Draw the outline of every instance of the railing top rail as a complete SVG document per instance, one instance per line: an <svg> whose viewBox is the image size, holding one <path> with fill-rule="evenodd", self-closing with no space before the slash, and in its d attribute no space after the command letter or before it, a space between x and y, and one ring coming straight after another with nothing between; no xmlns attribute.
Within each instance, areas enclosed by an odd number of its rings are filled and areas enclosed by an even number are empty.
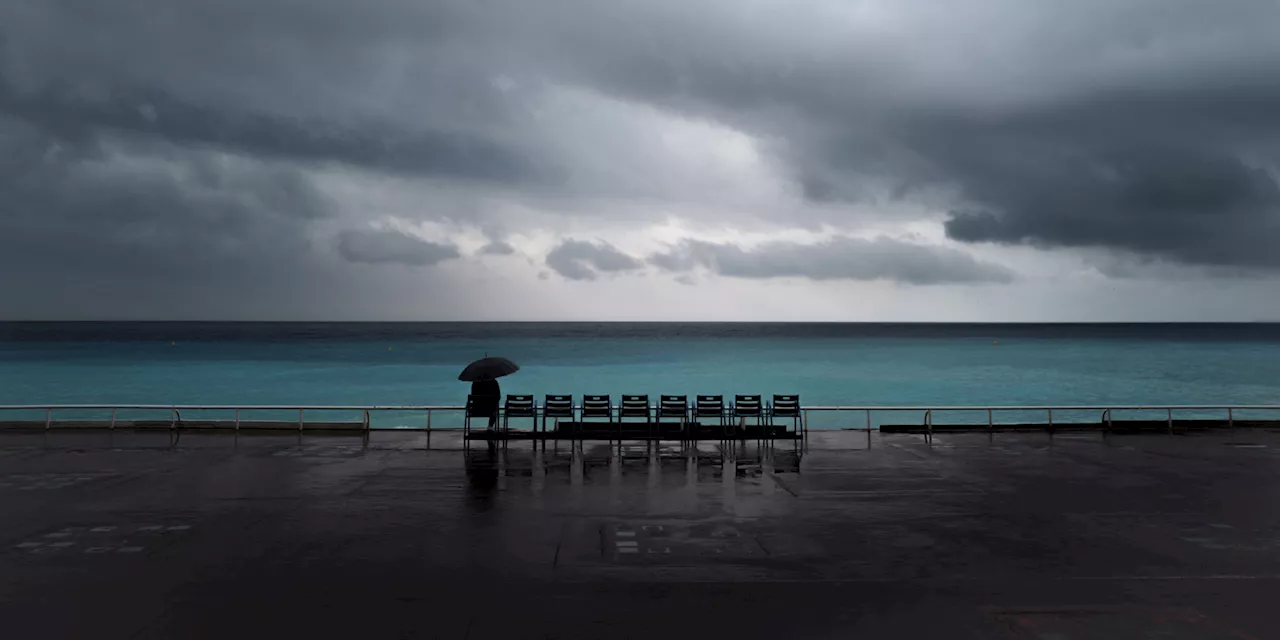
<svg viewBox="0 0 1280 640"><path fill-rule="evenodd" d="M813 405L801 405L800 409L815 411L1015 411L1132 410L1280 410L1280 404L1242 404L1116 405L1092 404L1088 405ZM267 411L272 410L361 411L464 411L466 406L458 405L212 405L190 404L22 404L18 405L0 405L0 411L15 410L88 410L98 409L216 411Z"/></svg>
<svg viewBox="0 0 1280 640"><path fill-rule="evenodd" d="M313 410L356 411L373 410L384 411L465 410L465 406L431 405L212 405L154 404L28 404L26 405L0 405L0 410L66 409L70 410L87 409L185 410L223 410L227 411L238 410Z"/></svg>
<svg viewBox="0 0 1280 640"><path fill-rule="evenodd" d="M849 410L918 411L976 411L997 410L1001 411L1028 410L1037 411L1056 410L1168 410L1215 410L1238 409L1280 410L1280 405L1211 404L1195 405L1188 404L1176 405L1100 405L914 405L910 406L884 405L854 406L806 406L802 405L802 409L814 410L843 411Z"/></svg>

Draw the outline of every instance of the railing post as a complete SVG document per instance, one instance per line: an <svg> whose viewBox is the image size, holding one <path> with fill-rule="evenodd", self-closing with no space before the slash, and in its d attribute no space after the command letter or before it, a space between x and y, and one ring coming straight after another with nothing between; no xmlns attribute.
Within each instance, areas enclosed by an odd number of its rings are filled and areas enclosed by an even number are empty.
<svg viewBox="0 0 1280 640"><path fill-rule="evenodd" d="M51 420L52 408L46 408L46 414L45 431L49 430L51 427Z"/></svg>
<svg viewBox="0 0 1280 640"><path fill-rule="evenodd" d="M298 414L299 416L299 420L298 424L300 432L303 431L304 425L304 409L300 408Z"/></svg>
<svg viewBox="0 0 1280 640"><path fill-rule="evenodd" d="M1054 431L1053 420L1053 412L1052 408L1047 409L1048 423L1048 430L1051 437L1052 437Z"/></svg>
<svg viewBox="0 0 1280 640"><path fill-rule="evenodd" d="M1229 428L1233 428L1233 409L1228 407L1228 424Z"/></svg>
<svg viewBox="0 0 1280 640"><path fill-rule="evenodd" d="M1173 430L1172 409L1167 407L1167 426L1169 434L1173 434Z"/></svg>
<svg viewBox="0 0 1280 640"><path fill-rule="evenodd" d="M116 421L116 408L112 408L111 411L110 423L109 428L114 430Z"/></svg>
<svg viewBox="0 0 1280 640"><path fill-rule="evenodd" d="M170 429L172 430L176 428L178 417L178 410L175 408L171 408L171 420Z"/></svg>
<svg viewBox="0 0 1280 640"><path fill-rule="evenodd" d="M931 409L927 409L925 414L926 432L927 441L931 444L932 443L933 429L931 413Z"/></svg>
<svg viewBox="0 0 1280 640"><path fill-rule="evenodd" d="M987 408L988 418L988 426L989 442L993 441L993 412L991 408Z"/></svg>
<svg viewBox="0 0 1280 640"><path fill-rule="evenodd" d="M235 419L234 429L237 433L240 427L241 415L241 409L237 408L235 411Z"/></svg>
<svg viewBox="0 0 1280 640"><path fill-rule="evenodd" d="M867 444L869 450L871 447L871 412L870 408L865 410L866 416Z"/></svg>

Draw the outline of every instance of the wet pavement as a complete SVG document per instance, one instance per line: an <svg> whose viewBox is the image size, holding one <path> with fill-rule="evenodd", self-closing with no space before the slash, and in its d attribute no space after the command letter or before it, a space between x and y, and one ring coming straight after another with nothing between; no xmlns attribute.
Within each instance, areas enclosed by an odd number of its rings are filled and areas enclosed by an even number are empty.
<svg viewBox="0 0 1280 640"><path fill-rule="evenodd" d="M105 433L0 434L0 628L6 638L177 638L273 637L448 638L1028 638L1046 640L1154 638L1280 638L1280 475L1280 436L1271 432L1241 430L1177 436L1002 434L920 436L839 432L813 434L801 458L784 442L775 449L662 446L552 443L536 453L527 441L492 451L485 444L465 451L456 433L423 434L374 433L367 444L358 437L185 435Z"/></svg>

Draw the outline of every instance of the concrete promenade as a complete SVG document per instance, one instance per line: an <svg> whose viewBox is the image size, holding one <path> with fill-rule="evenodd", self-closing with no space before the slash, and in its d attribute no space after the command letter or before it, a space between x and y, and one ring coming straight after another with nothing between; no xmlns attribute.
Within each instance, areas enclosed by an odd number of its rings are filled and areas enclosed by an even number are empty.
<svg viewBox="0 0 1280 640"><path fill-rule="evenodd" d="M1268 430L1235 430L1172 436L1020 433L935 435L931 445L918 435L872 434L816 431L799 459L784 442L769 456L753 450L724 452L704 441L696 455L672 445L586 443L579 453L564 441L536 453L527 441L492 452L483 444L464 451L457 432L405 434L375 432L366 446L359 436L247 436L119 432L0 434L0 638L163 638L894 638L999 639L1280 638L1280 436Z"/></svg>

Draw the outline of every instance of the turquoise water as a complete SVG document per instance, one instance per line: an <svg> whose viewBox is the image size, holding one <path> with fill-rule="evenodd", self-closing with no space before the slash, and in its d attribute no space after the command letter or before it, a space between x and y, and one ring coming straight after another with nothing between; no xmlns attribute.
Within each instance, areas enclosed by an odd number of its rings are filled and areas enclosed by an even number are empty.
<svg viewBox="0 0 1280 640"><path fill-rule="evenodd" d="M1280 327L1273 325L894 325L568 324L482 325L448 324L325 324L0 323L0 404L95 404L461 405L469 386L455 379L463 365L486 354L505 356L521 364L523 370L502 381L504 393L569 393L724 394L800 393L805 405L995 405L1280 404ZM813 415L813 427L864 426L865 415ZM420 415L380 416L378 426L419 423ZM873 415L873 422L920 422L921 414ZM935 416L935 421L986 421L983 414ZM1055 419L1098 419L1097 411L1084 415L1055 415ZM1033 416L1006 413L996 420L1028 419Z"/></svg>

